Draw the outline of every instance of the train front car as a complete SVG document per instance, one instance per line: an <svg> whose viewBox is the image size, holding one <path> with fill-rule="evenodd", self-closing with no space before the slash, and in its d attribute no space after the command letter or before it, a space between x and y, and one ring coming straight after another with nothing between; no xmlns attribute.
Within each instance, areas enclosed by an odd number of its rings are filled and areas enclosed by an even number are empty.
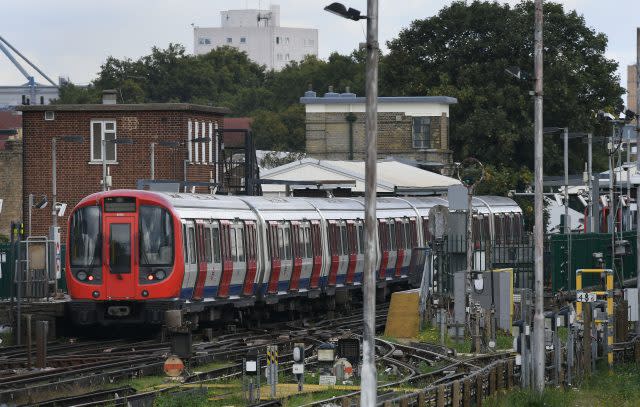
<svg viewBox="0 0 640 407"><path fill-rule="evenodd" d="M72 300L69 305L72 322L79 325L121 323L162 323L165 310L176 307L184 274L181 223L168 201L158 194L131 190L120 190L93 194L82 200L74 209L69 218L66 257L66 278L68 290Z"/></svg>

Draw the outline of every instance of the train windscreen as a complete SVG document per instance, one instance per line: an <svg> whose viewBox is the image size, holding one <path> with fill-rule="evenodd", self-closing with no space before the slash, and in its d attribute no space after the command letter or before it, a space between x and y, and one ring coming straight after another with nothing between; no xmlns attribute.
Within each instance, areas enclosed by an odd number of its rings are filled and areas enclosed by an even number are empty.
<svg viewBox="0 0 640 407"><path fill-rule="evenodd" d="M70 262L72 266L85 267L97 266L101 264L101 211L99 206L86 206L75 211L71 219L70 236Z"/></svg>
<svg viewBox="0 0 640 407"><path fill-rule="evenodd" d="M145 266L169 266L173 264L174 241L172 217L168 211L158 206L141 205L139 210L140 256L140 265Z"/></svg>

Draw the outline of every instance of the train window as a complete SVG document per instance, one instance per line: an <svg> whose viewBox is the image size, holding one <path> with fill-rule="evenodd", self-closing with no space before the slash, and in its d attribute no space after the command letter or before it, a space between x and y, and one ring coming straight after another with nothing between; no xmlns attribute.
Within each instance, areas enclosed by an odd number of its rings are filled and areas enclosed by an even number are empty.
<svg viewBox="0 0 640 407"><path fill-rule="evenodd" d="M139 249L140 265L147 266L168 266L173 264L173 251L174 247L173 228L173 219L168 211L158 206L141 205L139 211Z"/></svg>
<svg viewBox="0 0 640 407"><path fill-rule="evenodd" d="M220 258L220 236L219 229L217 225L215 225L212 229L212 233L211 237L213 250L212 249L213 257L213 261L216 263L220 263L221 259Z"/></svg>
<svg viewBox="0 0 640 407"><path fill-rule="evenodd" d="M70 232L70 261L72 266L77 266L88 267L101 264L101 223L101 211L99 206L88 206L74 211L71 221Z"/></svg>
<svg viewBox="0 0 640 407"><path fill-rule="evenodd" d="M283 251L284 255L283 259L287 260L291 259L291 231L289 226L288 225L283 228Z"/></svg>
<svg viewBox="0 0 640 407"><path fill-rule="evenodd" d="M357 226L358 242L359 252L360 254L364 253L364 226L361 222Z"/></svg>
<svg viewBox="0 0 640 407"><path fill-rule="evenodd" d="M282 228L278 228L278 245L279 249L280 257L281 260L286 259L285 255L284 240L284 233Z"/></svg>
<svg viewBox="0 0 640 407"><path fill-rule="evenodd" d="M233 263L238 261L237 248L235 229L231 228L230 229L230 246L231 244L230 250Z"/></svg>
<svg viewBox="0 0 640 407"><path fill-rule="evenodd" d="M389 221L389 227L388 225L389 235L389 240L388 244L390 252L391 251L395 251L396 249L396 226L394 221Z"/></svg>
<svg viewBox="0 0 640 407"><path fill-rule="evenodd" d="M307 258L311 258L313 254L312 245L310 226L307 225L304 229L305 238L304 241L305 246L306 250L306 254L305 252Z"/></svg>
<svg viewBox="0 0 640 407"><path fill-rule="evenodd" d="M431 232L430 234L429 227L429 220L427 217L423 217L422 220L422 224L424 240L424 245L428 245L432 239Z"/></svg>
<svg viewBox="0 0 640 407"><path fill-rule="evenodd" d="M241 262L245 262L244 241L244 229L240 228L236 228L235 231L236 237L237 257L237 261Z"/></svg>
<svg viewBox="0 0 640 407"><path fill-rule="evenodd" d="M212 236L211 229L207 227L205 227L204 232L204 240L205 256L205 260L208 264L213 262L212 249Z"/></svg>
<svg viewBox="0 0 640 407"><path fill-rule="evenodd" d="M196 260L195 229L189 225L188 229L189 239L189 263L194 264L196 264Z"/></svg>
<svg viewBox="0 0 640 407"><path fill-rule="evenodd" d="M131 225L128 223L112 223L110 226L110 237L109 246L110 250L109 259L109 268L112 274L126 274L131 273Z"/></svg>
<svg viewBox="0 0 640 407"><path fill-rule="evenodd" d="M342 256L343 255L347 255L349 252L348 245L347 228L345 224L344 223L340 225L341 243Z"/></svg>

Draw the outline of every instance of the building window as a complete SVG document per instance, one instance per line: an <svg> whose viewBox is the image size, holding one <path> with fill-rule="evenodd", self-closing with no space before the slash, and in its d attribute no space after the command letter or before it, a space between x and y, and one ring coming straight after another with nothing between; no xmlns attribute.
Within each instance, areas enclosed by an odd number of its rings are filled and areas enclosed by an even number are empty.
<svg viewBox="0 0 640 407"><path fill-rule="evenodd" d="M246 43L246 37L241 37L240 39L240 43Z"/></svg>
<svg viewBox="0 0 640 407"><path fill-rule="evenodd" d="M280 44L280 37L278 36L276 36L275 40L276 44Z"/></svg>
<svg viewBox="0 0 640 407"><path fill-rule="evenodd" d="M232 39L231 37L227 37L226 40L227 43L232 43Z"/></svg>
<svg viewBox="0 0 640 407"><path fill-rule="evenodd" d="M305 39L304 41L304 45L307 46L313 46L314 44L314 40L312 39Z"/></svg>
<svg viewBox="0 0 640 407"><path fill-rule="evenodd" d="M210 45L211 43L211 42L210 38L204 37L200 37L199 40L199 44L202 45Z"/></svg>
<svg viewBox="0 0 640 407"><path fill-rule="evenodd" d="M285 37L285 44L289 44L290 40L290 38L289 37Z"/></svg>
<svg viewBox="0 0 640 407"><path fill-rule="evenodd" d="M102 161L104 157L102 149L102 140L106 140L106 162L115 162L117 157L116 150L116 144L108 141L116 139L116 121L100 120L91 120L91 161Z"/></svg>
<svg viewBox="0 0 640 407"><path fill-rule="evenodd" d="M280 61L282 60L282 54L277 54L277 60Z"/></svg>
<svg viewBox="0 0 640 407"><path fill-rule="evenodd" d="M413 143L413 148L430 148L430 129L431 117L413 117L412 135Z"/></svg>

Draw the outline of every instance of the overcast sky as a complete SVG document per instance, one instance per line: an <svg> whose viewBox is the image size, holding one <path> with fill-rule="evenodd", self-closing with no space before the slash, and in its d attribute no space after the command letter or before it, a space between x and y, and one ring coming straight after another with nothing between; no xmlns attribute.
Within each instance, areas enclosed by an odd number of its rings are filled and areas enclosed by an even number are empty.
<svg viewBox="0 0 640 407"><path fill-rule="evenodd" d="M220 27L220 11L243 8L268 8L271 3L281 5L281 26L315 28L319 30L319 56L324 59L333 51L348 55L365 37L365 22L347 21L322 10L331 0L177 0L20 0L3 2L0 35L29 58L54 80L60 75L69 77L74 83L85 84L94 79L101 65L108 56L136 59L149 53L152 46L164 48L171 42L183 44L189 52L193 52L193 38L191 25ZM588 26L607 35L609 40L607 57L618 61L622 86L626 88L626 66L636 62L636 28L640 23L634 16L639 0L556 0L569 9L574 9L584 16ZM452 2L445 0L380 0L379 36L381 44L394 37L414 19L426 18L435 14L444 6ZM0 52L0 85L13 85L25 82L24 78L8 59ZM342 2L366 13L366 0L346 0ZM513 0L501 1L514 4L519 2Z"/></svg>

